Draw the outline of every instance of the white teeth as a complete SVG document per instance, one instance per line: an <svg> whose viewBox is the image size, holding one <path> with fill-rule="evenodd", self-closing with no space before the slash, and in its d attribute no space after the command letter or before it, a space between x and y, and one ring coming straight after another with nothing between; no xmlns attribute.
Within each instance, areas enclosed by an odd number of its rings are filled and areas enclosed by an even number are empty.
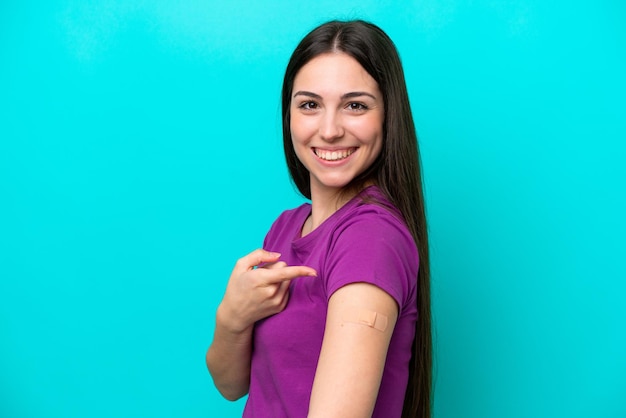
<svg viewBox="0 0 626 418"><path fill-rule="evenodd" d="M356 150L354 149L349 149L338 151L328 151L317 149L315 149L315 154L320 158L327 161L335 161L347 158L349 156Z"/></svg>

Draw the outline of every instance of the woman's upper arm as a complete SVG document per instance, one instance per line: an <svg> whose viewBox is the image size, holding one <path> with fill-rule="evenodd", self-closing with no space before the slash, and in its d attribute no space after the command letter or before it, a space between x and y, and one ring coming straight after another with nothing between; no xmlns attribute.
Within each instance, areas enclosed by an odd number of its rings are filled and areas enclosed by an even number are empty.
<svg viewBox="0 0 626 418"><path fill-rule="evenodd" d="M309 408L309 417L370 417L376 401L389 345L398 314L397 302L387 293L378 287L367 283L353 283L340 288L330 298L322 347L316 371Z"/></svg>

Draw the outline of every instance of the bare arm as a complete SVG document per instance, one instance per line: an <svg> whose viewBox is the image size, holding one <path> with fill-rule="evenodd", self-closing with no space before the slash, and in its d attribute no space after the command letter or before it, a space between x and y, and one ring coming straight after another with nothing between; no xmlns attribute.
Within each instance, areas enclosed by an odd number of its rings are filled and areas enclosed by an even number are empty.
<svg viewBox="0 0 626 418"><path fill-rule="evenodd" d="M309 408L309 417L341 418L371 417L376 401L384 367L389 344L398 315L398 309L395 300L383 290L373 285L365 283L355 283L343 287L335 292L330 298L323 344L314 381ZM383 320L387 323L383 329ZM376 323L371 321L376 318Z"/></svg>
<svg viewBox="0 0 626 418"><path fill-rule="evenodd" d="M217 311L213 341L206 353L206 364L218 390L227 399L233 401L238 399L247 394L249 385L252 331L252 327L240 332L235 331L224 319L225 315L221 305Z"/></svg>
<svg viewBox="0 0 626 418"><path fill-rule="evenodd" d="M250 376L251 347L254 322L283 310L287 304L289 281L300 276L315 276L316 272L311 268L303 266L288 266L283 262L277 261L281 254L257 250L238 260L232 273L223 299L217 311L214 337L206 355L207 366L217 388L224 397L230 400L239 399L248 392Z"/></svg>

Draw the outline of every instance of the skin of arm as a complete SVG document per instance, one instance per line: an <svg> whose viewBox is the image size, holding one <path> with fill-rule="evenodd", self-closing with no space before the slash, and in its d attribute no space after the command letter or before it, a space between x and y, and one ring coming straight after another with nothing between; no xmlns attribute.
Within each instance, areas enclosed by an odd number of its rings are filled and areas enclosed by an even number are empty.
<svg viewBox="0 0 626 418"><path fill-rule="evenodd" d="M310 402L308 417L313 418L323 417L328 418L338 417L347 418L371 417L377 397L386 359L387 352L398 314L398 308L396 302L388 293L373 285L365 283L353 283L338 290L330 297L322 347L314 381ZM353 317L355 310L363 309L387 316L388 324L385 330L381 331L367 325L353 322L345 319Z"/></svg>
<svg viewBox="0 0 626 418"><path fill-rule="evenodd" d="M228 321L224 319L223 308L221 304L216 313L216 322L213 341L206 353L206 364L218 390L226 399L234 401L246 395L248 391L250 375L251 344L253 326L240 332L234 331L232 327L228 325Z"/></svg>
<svg viewBox="0 0 626 418"><path fill-rule="evenodd" d="M280 254L269 252L259 249L243 257L237 261L228 283L224 297L217 310L213 341L206 353L206 364L217 388L226 399L236 400L247 394L249 388L252 336L254 324L258 320L282 311L287 306L289 284L292 279L302 276L317 276L315 270L305 266L288 266L283 262L278 261Z"/></svg>

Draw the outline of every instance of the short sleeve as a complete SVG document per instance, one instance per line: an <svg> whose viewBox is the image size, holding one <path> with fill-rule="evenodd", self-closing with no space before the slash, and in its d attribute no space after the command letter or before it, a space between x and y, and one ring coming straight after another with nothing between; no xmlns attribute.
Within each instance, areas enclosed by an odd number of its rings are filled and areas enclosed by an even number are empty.
<svg viewBox="0 0 626 418"><path fill-rule="evenodd" d="M326 290L328 299L338 289L348 284L362 282L377 286L394 298L398 305L400 311L415 299L417 276L419 264L418 252L414 241L405 224L387 210L377 205L369 204L360 207L334 231L329 250L325 271Z"/></svg>

